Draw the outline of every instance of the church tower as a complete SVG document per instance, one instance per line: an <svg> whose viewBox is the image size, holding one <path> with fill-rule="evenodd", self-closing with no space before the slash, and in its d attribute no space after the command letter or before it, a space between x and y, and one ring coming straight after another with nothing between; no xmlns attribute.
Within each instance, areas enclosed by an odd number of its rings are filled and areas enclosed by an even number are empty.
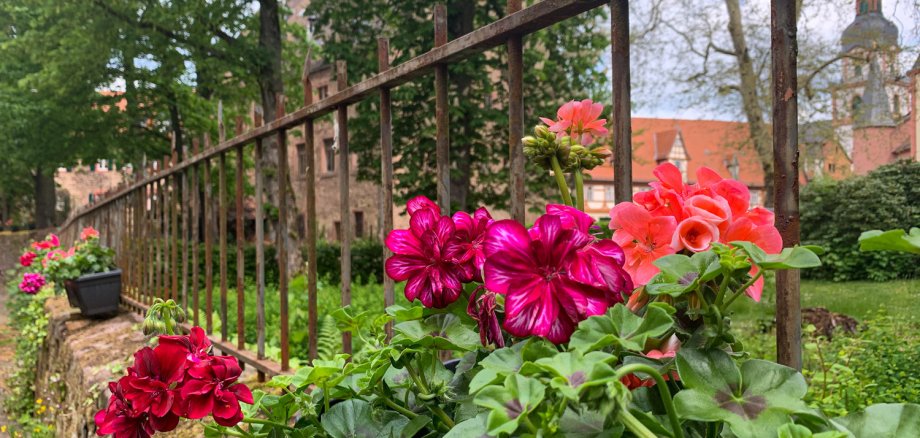
<svg viewBox="0 0 920 438"><path fill-rule="evenodd" d="M854 129L896 125L910 112L909 80L900 72L898 64L900 49L898 42L899 31L896 25L883 16L880 0L855 0L855 18L842 34L840 40L842 60L842 75L840 83L833 88L833 125L842 147L852 159Z"/></svg>

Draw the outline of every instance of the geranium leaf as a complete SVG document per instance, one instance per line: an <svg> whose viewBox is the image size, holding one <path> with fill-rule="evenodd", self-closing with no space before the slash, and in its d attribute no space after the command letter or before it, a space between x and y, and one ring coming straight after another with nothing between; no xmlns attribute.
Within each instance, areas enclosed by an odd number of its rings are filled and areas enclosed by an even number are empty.
<svg viewBox="0 0 920 438"><path fill-rule="evenodd" d="M538 380L517 374L507 376L502 386L494 385L485 387L475 396L474 401L477 405L490 410L487 421L487 427L489 435L497 435L503 433L513 434L517 428L521 416L525 416L543 401L545 388Z"/></svg>
<svg viewBox="0 0 920 438"><path fill-rule="evenodd" d="M796 247L783 249L781 253L777 255L768 255L766 260L758 265L763 269L777 270L782 269L803 269L821 266L820 260L816 254L805 247L797 246Z"/></svg>
<svg viewBox="0 0 920 438"><path fill-rule="evenodd" d="M860 251L897 251L920 254L920 228L910 228L910 233L906 234L903 229L897 229L885 231L874 230L863 232L859 238Z"/></svg>
<svg viewBox="0 0 920 438"><path fill-rule="evenodd" d="M560 419L559 426L561 434L568 438L619 438L623 432L623 424L614 424L609 428L605 428L605 416L596 411L586 410L577 412L569 407Z"/></svg>
<svg viewBox="0 0 920 438"><path fill-rule="evenodd" d="M802 425L788 423L782 426L777 431L778 438L845 438L849 437L846 433L835 431L822 432L815 434L809 429Z"/></svg>
<svg viewBox="0 0 920 438"><path fill-rule="evenodd" d="M646 340L650 337L660 336L672 326L673 320L671 316L675 311L671 306L663 303L653 303L648 306L645 315L641 317L634 314L623 305L618 303L603 315L593 316L581 322L569 341L569 348L584 353L601 349L613 345L618 345L626 350L635 351L642 351Z"/></svg>
<svg viewBox="0 0 920 438"><path fill-rule="evenodd" d="M677 354L677 364L680 377L686 388L675 396L675 406L682 417L699 421L724 421L728 423L733 433L740 438L762 436L763 431L774 430L791 421L791 413L812 413L802 401L807 388L803 376L793 369L767 361L751 360L745 362L739 370L727 352L718 349L704 350L685 348Z"/></svg>
<svg viewBox="0 0 920 438"><path fill-rule="evenodd" d="M480 415L470 418L455 425L443 438L484 438L488 437L486 425L486 415Z"/></svg>
<svg viewBox="0 0 920 438"><path fill-rule="evenodd" d="M383 427L372 415L372 408L368 402L358 399L350 399L336 404L322 416L321 421L324 430L331 438L376 438Z"/></svg>
<svg viewBox="0 0 920 438"><path fill-rule="evenodd" d="M472 351L480 346L480 339L478 334L464 325L456 315L450 314L438 314L427 317L422 321L417 320L400 323L393 328L397 333L391 343L404 345L411 344L416 344L422 347L439 350Z"/></svg>
<svg viewBox="0 0 920 438"><path fill-rule="evenodd" d="M867 407L865 411L830 420L834 424L842 426L855 437L915 437L920 436L920 405L910 403L906 404L878 404Z"/></svg>

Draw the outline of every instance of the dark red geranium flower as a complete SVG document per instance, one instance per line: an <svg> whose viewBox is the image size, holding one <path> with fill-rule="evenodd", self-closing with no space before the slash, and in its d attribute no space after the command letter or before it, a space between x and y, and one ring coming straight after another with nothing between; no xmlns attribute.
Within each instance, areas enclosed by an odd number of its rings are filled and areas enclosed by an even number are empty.
<svg viewBox="0 0 920 438"><path fill-rule="evenodd" d="M486 291L481 287L476 291L483 290L482 294L473 293L470 297L467 311L470 316L478 322L481 341L484 347L494 343L496 348L501 348L505 346L500 324L497 316L495 312L496 306L496 294L492 292Z"/></svg>
<svg viewBox="0 0 920 438"><path fill-rule="evenodd" d="M194 365L208 359L212 345L210 341L204 332L200 327L196 326L191 328L189 335L175 336L159 336L159 346L174 346L185 352L184 356L187 361L186 368Z"/></svg>
<svg viewBox="0 0 920 438"><path fill-rule="evenodd" d="M137 411L149 412L152 420L159 422L154 426L160 431L166 431L160 427L175 426L179 419L172 411L176 395L171 385L182 380L184 374L185 364L184 350L173 345L161 345L153 349L146 347L136 352L134 366L128 369L129 379L123 384L126 398Z"/></svg>
<svg viewBox="0 0 920 438"><path fill-rule="evenodd" d="M116 438L147 438L153 435L155 430L148 418L147 413L134 409L129 401L125 399L122 382L132 377L126 376L118 382L109 382L109 389L112 393L107 408L95 413L94 420L97 427L96 433L100 436L112 435Z"/></svg>
<svg viewBox="0 0 920 438"><path fill-rule="evenodd" d="M30 267L37 255L37 254L31 251L28 251L22 255L19 260L22 267Z"/></svg>
<svg viewBox="0 0 920 438"><path fill-rule="evenodd" d="M184 411L189 419L199 419L211 414L218 424L229 427L236 425L242 420L243 416L239 403L241 401L249 404L253 404L253 397L249 388L245 385L236 382L242 371L236 359L230 356L213 356L207 362L203 362L193 367L188 370L188 378L183 384L180 391L181 397L185 406Z"/></svg>
<svg viewBox="0 0 920 438"><path fill-rule="evenodd" d="M483 242L485 238L487 228L494 221L488 211L483 206L475 211L472 216L465 212L458 212L453 215L452 219L455 226L455 239L458 243L460 252L457 257L457 262L462 264L469 263L473 263L475 270L473 274L473 281L482 282L481 273L482 267L485 261L485 256Z"/></svg>
<svg viewBox="0 0 920 438"><path fill-rule="evenodd" d="M386 245L395 254L386 260L385 268L387 275L397 281L407 281L405 292L406 297L410 302L417 298L427 307L443 308L457 300L462 290L463 284L473 278L475 268L470 264L456 263L463 251L462 246L454 239L455 229L454 223L449 216L441 216L430 208L419 208L411 215L409 230L392 230L386 239Z"/></svg>

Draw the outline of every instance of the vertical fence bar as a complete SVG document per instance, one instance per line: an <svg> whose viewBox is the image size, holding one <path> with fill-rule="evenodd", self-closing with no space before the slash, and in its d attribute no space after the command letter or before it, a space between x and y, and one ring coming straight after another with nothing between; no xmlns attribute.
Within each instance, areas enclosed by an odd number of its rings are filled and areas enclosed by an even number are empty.
<svg viewBox="0 0 920 438"><path fill-rule="evenodd" d="M278 163L279 216L276 234L276 252L278 261L279 279L279 302L281 366L283 371L289 370L288 303L287 252L286 240L289 238L287 222L288 175L289 171L286 129L279 129L277 137ZM285 96L280 94L276 98L276 119L279 119L285 115Z"/></svg>
<svg viewBox="0 0 920 438"><path fill-rule="evenodd" d="M522 143L523 133L523 38L519 35L514 35L507 42L509 81L509 126L510 196L510 210L511 218L521 223L525 223L525 162ZM507 14L512 14L522 9L522 0L507 0Z"/></svg>
<svg viewBox="0 0 920 438"><path fill-rule="evenodd" d="M611 12L611 49L613 148L614 182L615 200L618 203L632 201L632 164L631 123L631 102L629 38L629 9L628 0L611 0L610 4Z"/></svg>
<svg viewBox="0 0 920 438"><path fill-rule="evenodd" d="M317 251L316 189L315 184L315 167L314 124L313 119L307 119L304 124L304 134L306 166L306 188L305 192L306 204L306 221L305 228L307 251L308 323L308 358L311 363L317 356L317 265L316 261ZM306 60L302 77L304 94L303 98L305 107L313 103L313 96L312 83L310 77L310 59L308 55Z"/></svg>
<svg viewBox="0 0 920 438"><path fill-rule="evenodd" d="M200 217L199 213L201 196L200 192L199 169L200 166L196 160L194 165L190 166L192 187L191 215L192 265L192 278L193 308L193 321L195 326L200 326L200 306L199 291L200 287L199 276L199 237ZM197 137L192 142L193 155L197 156L199 152L199 143Z"/></svg>
<svg viewBox="0 0 920 438"><path fill-rule="evenodd" d="M161 299L165 300L169 298L171 289L169 268L171 263L170 256L171 252L170 239L170 201L169 184L170 178L164 174L161 180L161 197L159 200L162 208L161 215L162 228L161 236L163 243L162 249L163 255L163 263L161 266L160 274L162 277L162 292ZM169 155L164 155L162 168L164 173L170 166L170 160Z"/></svg>
<svg viewBox="0 0 920 438"><path fill-rule="evenodd" d="M181 305L183 310L188 309L188 292L190 268L189 263L189 243L190 237L189 232L191 224L188 212L190 203L189 176L192 168L186 167L179 176L181 184L180 189L182 201L180 205L180 213L181 227L182 231L179 237L182 249L182 268L181 291ZM181 156L183 161L188 160L188 152L184 147Z"/></svg>
<svg viewBox="0 0 920 438"><path fill-rule="evenodd" d="M244 228L243 195L244 173L244 147L241 143L236 149L235 202L235 211L236 219L235 223L236 245L236 255L237 259L236 268L237 312L237 347L242 350L245 346L244 305L245 300L244 287L245 268L244 253ZM242 125L242 120L238 118L238 125Z"/></svg>
<svg viewBox="0 0 920 438"><path fill-rule="evenodd" d="M450 215L450 168L449 145L449 119L448 96L448 70L446 64L439 64L435 68L436 112L436 125L437 129L436 144L437 178L437 196L442 215ZM447 23L447 13L446 4L439 3L434 6L434 19L435 47L440 47L448 42Z"/></svg>
<svg viewBox="0 0 920 438"><path fill-rule="evenodd" d="M255 193L254 197L255 207L256 256L257 318L257 358L264 359L265 351L265 278L264 231L264 201L263 197L264 187L264 179L262 167L263 151L263 142L262 138L255 139L254 164ZM257 128L263 126L262 108L255 106L253 113L253 126Z"/></svg>
<svg viewBox="0 0 920 438"><path fill-rule="evenodd" d="M771 36L773 111L774 182L776 225L783 239L784 247L798 245L800 236L798 156L797 71L797 49L796 0L773 0L771 10ZM777 356L779 363L801 370L801 308L798 270L777 271L776 282Z"/></svg>
<svg viewBox="0 0 920 438"><path fill-rule="evenodd" d="M180 231L178 225L178 210L180 206L179 198L180 194L178 189L179 183L179 174L174 172L169 179L170 183L170 241L171 252L170 256L171 266L171 298L178 302L179 282L179 275L178 250ZM170 167L174 167L177 163L178 155L176 149L173 149Z"/></svg>
<svg viewBox="0 0 920 438"><path fill-rule="evenodd" d="M155 238L157 242L157 261L154 274L156 285L156 298L164 299L164 277L166 257L165 256L165 245L164 232L165 228L164 213L165 202L164 201L163 178L158 178L155 183L156 195L154 199L154 217L156 229ZM159 163L165 163L165 161L158 161L157 172L159 174L163 168Z"/></svg>
<svg viewBox="0 0 920 438"><path fill-rule="evenodd" d="M144 239L142 257L142 266L144 271L143 292L143 298L142 303L148 304L148 298L153 290L152 277L153 260L152 256L154 252L152 243L150 237L152 233L152 212L150 207L152 204L152 184L144 184L144 191L143 204Z"/></svg>
<svg viewBox="0 0 920 438"><path fill-rule="evenodd" d="M225 342L228 338L228 312L227 293L228 289L227 248L227 218L228 212L226 170L227 162L226 157L227 153L219 153L218 174L219 230L219 264L220 286L220 307L221 329L221 340Z"/></svg>
<svg viewBox="0 0 920 438"><path fill-rule="evenodd" d="M352 231L349 193L350 175L350 164L347 123L347 105L343 105L337 108L336 114L338 127L339 167L339 172L341 240L341 300L343 307L351 304L351 245ZM345 61L336 61L337 83L337 93L347 89L347 67ZM342 333L343 347L344 354L352 354L352 333L347 331Z"/></svg>
<svg viewBox="0 0 920 438"><path fill-rule="evenodd" d="M211 179L211 173L210 158L203 160L203 178L204 190L203 205L205 244L205 308L206 330L209 335L213 332L213 224L213 203ZM205 134L204 141L204 150L210 149L210 139L208 134Z"/></svg>
<svg viewBox="0 0 920 438"><path fill-rule="evenodd" d="M392 136L392 123L390 89L383 87L380 91L380 129L382 190L383 194L382 207L383 223L382 235L384 239L394 228L393 209L393 169ZM378 71L382 73L390 68L389 51L389 41L385 38L378 38ZM384 286L384 303L387 308L394 304L394 280L384 274L383 278ZM392 337L393 324L389 321L385 328L388 339ZM392 255L391 251L384 245L384 261Z"/></svg>

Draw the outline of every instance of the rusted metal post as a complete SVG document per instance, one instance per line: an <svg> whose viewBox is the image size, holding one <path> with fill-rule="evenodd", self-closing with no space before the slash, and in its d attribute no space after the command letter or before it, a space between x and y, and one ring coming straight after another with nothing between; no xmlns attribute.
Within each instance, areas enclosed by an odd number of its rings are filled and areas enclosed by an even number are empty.
<svg viewBox="0 0 920 438"><path fill-rule="evenodd" d="M218 169L218 180L219 224L219 264L220 286L220 298L221 340L226 342L228 338L228 303L227 299L228 289L227 246L228 229L227 228L228 211L226 165L227 167L226 153L219 154Z"/></svg>
<svg viewBox="0 0 920 438"><path fill-rule="evenodd" d="M181 291L181 305L183 309L188 309L188 291L190 267L189 264L189 230L191 225L190 218L188 213L189 209L190 198L189 183L190 167L182 171L179 176L181 179L181 189L180 189L182 200L180 206L182 231L179 235L182 248L182 268ZM179 156L186 161L189 157L187 151L183 151Z"/></svg>
<svg viewBox="0 0 920 438"><path fill-rule="evenodd" d="M522 142L523 134L523 38L520 34L509 38L507 42L509 82L509 149L510 179L509 183L510 193L510 210L511 218L521 223L525 223L525 161ZM507 0L507 14L512 14L522 9L522 0Z"/></svg>
<svg viewBox="0 0 920 438"><path fill-rule="evenodd" d="M170 240L171 282L171 298L178 303L179 295L179 255L178 246L180 241L179 236L178 211L180 207L179 190L178 191L179 177L178 173L175 173L168 179L170 188L169 198L170 202L170 229L169 236ZM174 148L171 156L170 167L174 167L177 163L178 155L176 149Z"/></svg>
<svg viewBox="0 0 920 438"><path fill-rule="evenodd" d="M211 172L210 159L204 159L202 168L204 189L203 205L205 252L205 310L206 330L208 334L213 333L213 226L214 221L213 202L211 179ZM206 133L204 139L204 150L210 149L210 136Z"/></svg>
<svg viewBox="0 0 920 438"><path fill-rule="evenodd" d="M263 149L263 139L258 137L255 141L254 154L254 166L255 192L254 197L255 209L256 276L257 300L256 304L257 328L257 357L260 359L264 358L265 350L265 284L264 227L264 179L262 167ZM261 127L263 123L261 107L255 106L253 113L253 124L255 128Z"/></svg>
<svg viewBox="0 0 920 438"><path fill-rule="evenodd" d="M279 279L279 309L280 329L281 369L287 371L289 367L289 334L287 260L288 259L286 241L289 237L287 223L288 176L289 172L288 161L287 136L285 129L279 129L277 139L278 165L279 215L276 233L276 252L278 261ZM280 94L276 96L276 118L280 120L285 114L285 96Z"/></svg>
<svg viewBox="0 0 920 438"><path fill-rule="evenodd" d="M317 236L315 170L314 122L311 117L304 122L304 135L306 163L306 181L305 196L306 200L305 221L305 228L307 251L308 334L308 358L311 362L317 355L317 322L318 318L317 307ZM306 59L302 77L304 106L308 106L313 103L313 96L312 83L310 77L310 59L309 54Z"/></svg>
<svg viewBox="0 0 920 438"><path fill-rule="evenodd" d="M629 9L628 0L610 0L611 14L611 49L612 89L613 154L615 202L632 201L632 165L631 124L631 102L629 36Z"/></svg>
<svg viewBox="0 0 920 438"><path fill-rule="evenodd" d="M798 149L797 80L797 51L796 0L773 0L771 10L771 36L773 115L774 183L775 196L774 203L776 225L783 239L784 248L797 245L800 239ZM802 365L801 354L801 308L798 270L777 271L776 280L777 359L779 363L800 370Z"/></svg>
<svg viewBox="0 0 920 438"><path fill-rule="evenodd" d="M244 282L245 278L244 241L245 243L244 228L243 195L244 175L244 147L241 143L236 149L235 202L235 209L236 259L237 257L236 270L237 322L237 348L241 349L245 349L245 286ZM237 126L241 128L242 122L242 118L237 118Z"/></svg>
<svg viewBox="0 0 920 438"><path fill-rule="evenodd" d="M380 88L380 127L382 191L383 195L382 204L382 213L383 223L382 235L384 239L394 228L393 207L393 167L391 103L390 90L386 88ZM389 50L389 41L385 38L378 38L378 71L383 72L390 69ZM384 289L384 302L386 308L395 303L394 282L389 276L383 275ZM386 324L385 330L388 339L392 337L392 322ZM391 251L384 245L384 262L392 255Z"/></svg>
<svg viewBox="0 0 920 438"><path fill-rule="evenodd" d="M193 321L195 326L200 326L200 321L199 316L200 310L199 288L200 290L199 275L199 251L200 203L199 164L196 163L191 166L192 198L190 205L191 209L191 229L192 251L192 275L193 311ZM197 157L199 150L199 141L195 137L192 144L193 149L192 154Z"/></svg>
<svg viewBox="0 0 920 438"><path fill-rule="evenodd" d="M343 307L351 304L351 251L352 227L349 192L350 180L350 157L348 144L347 113L348 109L347 105L342 105L337 109L336 114L338 129L337 138L338 136L340 206L341 246L341 302ZM348 87L346 65L345 61L336 61L337 92L341 92ZM347 331L342 333L343 347L344 354L352 354L352 333Z"/></svg>
<svg viewBox="0 0 920 438"><path fill-rule="evenodd" d="M437 178L437 199L442 215L450 215L450 183L449 126L448 87L448 69L447 64L438 64L435 68L436 114L436 126L437 130L436 143ZM447 13L446 4L439 3L434 6L434 28L435 38L434 47L440 47L448 43L447 20Z"/></svg>

